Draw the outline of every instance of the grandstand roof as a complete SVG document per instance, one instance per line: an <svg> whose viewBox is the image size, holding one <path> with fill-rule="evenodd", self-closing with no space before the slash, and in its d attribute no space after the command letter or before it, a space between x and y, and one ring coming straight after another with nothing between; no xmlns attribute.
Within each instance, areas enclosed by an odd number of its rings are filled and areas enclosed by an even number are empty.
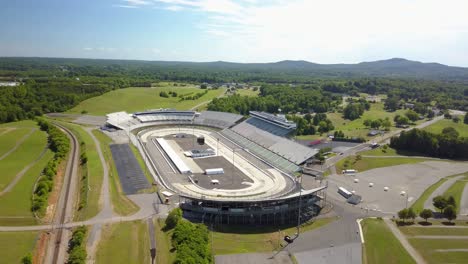
<svg viewBox="0 0 468 264"><path fill-rule="evenodd" d="M250 118L245 121L233 127L232 130L239 134L264 147L290 161L296 164L300 164L304 162L316 154L318 150L307 147L286 138L271 134L275 131L270 132L256 126L252 124L252 120Z"/></svg>
<svg viewBox="0 0 468 264"><path fill-rule="evenodd" d="M270 113L253 111L249 111L250 115L255 117L285 128L290 129L295 129L297 125L293 122L288 120L283 116L278 116Z"/></svg>

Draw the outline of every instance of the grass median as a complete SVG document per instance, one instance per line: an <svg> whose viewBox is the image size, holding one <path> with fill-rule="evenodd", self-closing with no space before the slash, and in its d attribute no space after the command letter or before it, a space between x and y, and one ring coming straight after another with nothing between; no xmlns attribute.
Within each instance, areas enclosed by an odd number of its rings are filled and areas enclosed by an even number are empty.
<svg viewBox="0 0 468 264"><path fill-rule="evenodd" d="M397 264L416 263L387 226L383 220L377 219L369 219L362 220L361 224L365 240L364 247L363 263L371 264L376 263L386 263L390 264L393 263Z"/></svg>
<svg viewBox="0 0 468 264"><path fill-rule="evenodd" d="M150 253L149 236L146 221L135 221L133 222L118 223L104 226L102 232L102 238L98 246L96 254L96 263L113 263L115 264L120 263L124 264L131 263L150 263ZM164 262L156 262L160 264Z"/></svg>

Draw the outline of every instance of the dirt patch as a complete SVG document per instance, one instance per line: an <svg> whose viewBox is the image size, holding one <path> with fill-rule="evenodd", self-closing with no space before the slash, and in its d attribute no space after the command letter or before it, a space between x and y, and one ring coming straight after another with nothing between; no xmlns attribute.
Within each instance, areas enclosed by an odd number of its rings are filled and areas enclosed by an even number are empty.
<svg viewBox="0 0 468 264"><path fill-rule="evenodd" d="M51 222L54 217L57 203L60 196L61 190L63 185L63 181L65 173L67 162L68 159L63 160L57 169L57 173L54 180L54 186L52 191L49 197L48 202L49 205L47 206L45 215L42 220L45 222Z"/></svg>
<svg viewBox="0 0 468 264"><path fill-rule="evenodd" d="M46 249L47 251L47 245L49 238L49 237L48 233L44 232L41 232L39 235L34 251L33 259L33 263L43 263L45 259Z"/></svg>

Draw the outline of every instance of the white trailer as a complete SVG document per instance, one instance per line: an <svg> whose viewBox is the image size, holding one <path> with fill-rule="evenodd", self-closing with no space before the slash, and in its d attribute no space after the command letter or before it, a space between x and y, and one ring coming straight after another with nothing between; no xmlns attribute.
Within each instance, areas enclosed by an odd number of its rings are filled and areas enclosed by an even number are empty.
<svg viewBox="0 0 468 264"><path fill-rule="evenodd" d="M205 172L206 175L211 175L224 174L224 172L223 168L215 168L211 169L206 169Z"/></svg>
<svg viewBox="0 0 468 264"><path fill-rule="evenodd" d="M348 190L342 187L339 187L338 189L338 193L345 197L347 199L353 195L353 193L348 191Z"/></svg>
<svg viewBox="0 0 468 264"><path fill-rule="evenodd" d="M342 174L345 174L352 175L357 173L357 170L351 169L345 169L347 170L342 170Z"/></svg>

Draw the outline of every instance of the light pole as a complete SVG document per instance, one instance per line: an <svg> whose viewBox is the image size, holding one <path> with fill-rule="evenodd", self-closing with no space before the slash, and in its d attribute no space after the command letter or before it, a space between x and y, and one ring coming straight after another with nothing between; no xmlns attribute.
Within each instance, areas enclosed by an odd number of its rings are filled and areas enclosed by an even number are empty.
<svg viewBox="0 0 468 264"><path fill-rule="evenodd" d="M232 165L231 181L231 186L233 183L233 177L235 170L235 164L234 166L235 162L234 164L235 160L234 161L235 157L235 153L236 149L233 149L233 152Z"/></svg>
<svg viewBox="0 0 468 264"><path fill-rule="evenodd" d="M302 192L302 184L303 172L303 168L301 167L300 173L301 173L300 177L299 186L299 203L298 214L297 233L296 238L298 237L300 232L301 216L301 212L302 202L301 198Z"/></svg>

